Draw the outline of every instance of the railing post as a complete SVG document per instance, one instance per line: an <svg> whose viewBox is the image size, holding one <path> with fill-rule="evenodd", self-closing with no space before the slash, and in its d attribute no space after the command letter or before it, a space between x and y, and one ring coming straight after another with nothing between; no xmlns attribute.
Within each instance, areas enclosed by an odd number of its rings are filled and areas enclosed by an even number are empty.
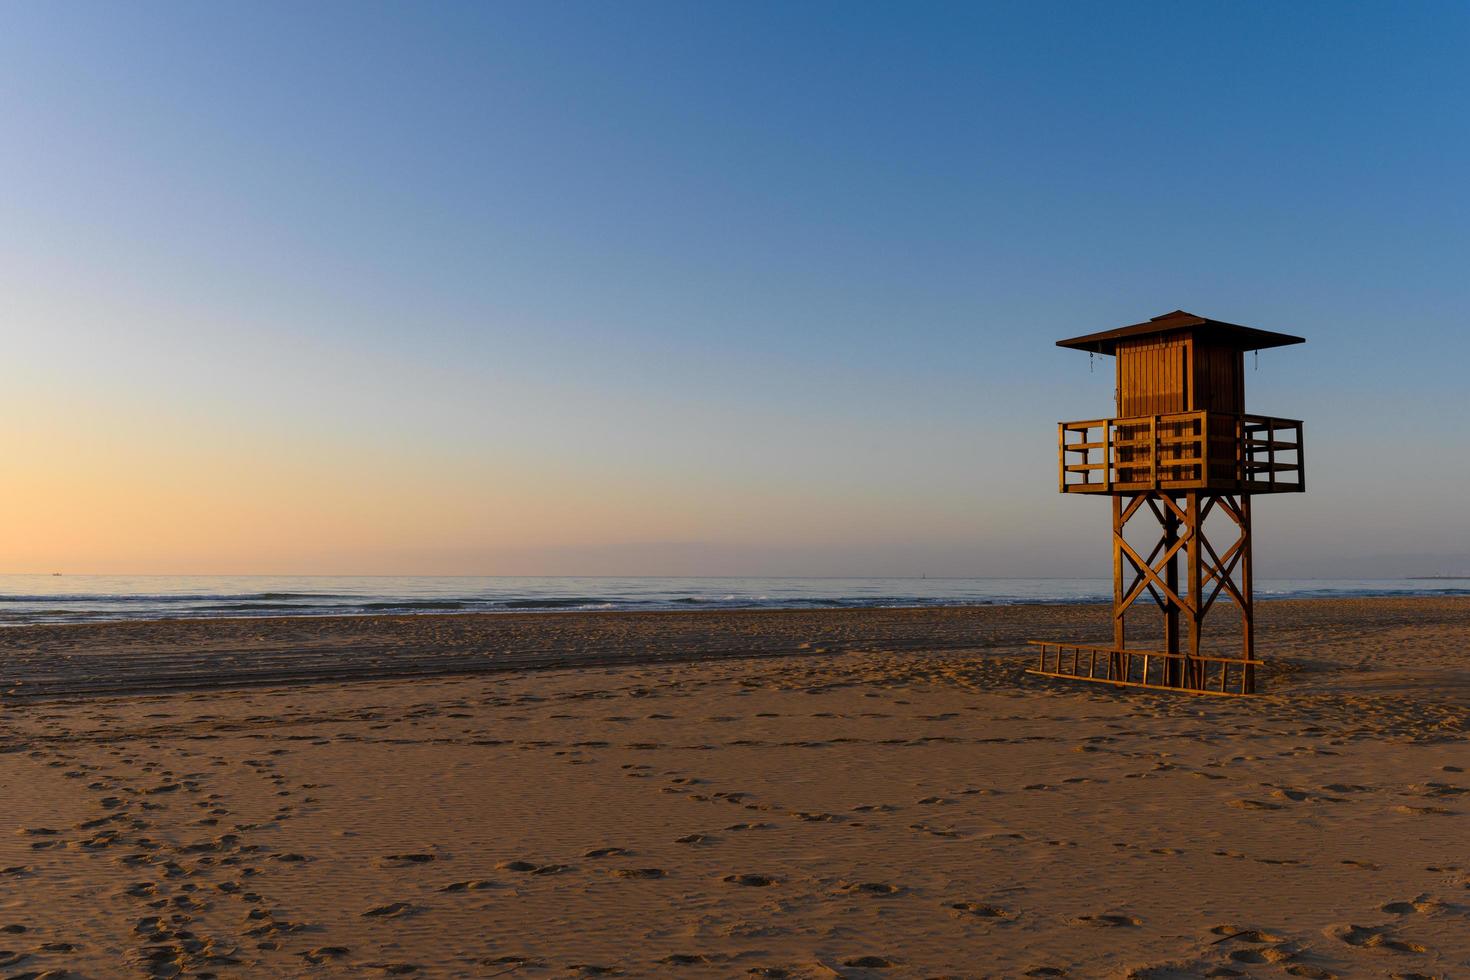
<svg viewBox="0 0 1470 980"><path fill-rule="evenodd" d="M1236 478L1237 487L1244 493L1248 478L1249 468L1247 462L1249 449L1247 439L1244 418L1242 414L1235 414Z"/></svg>
<svg viewBox="0 0 1470 980"><path fill-rule="evenodd" d="M1267 420L1266 424L1268 467L1268 483L1270 490L1274 492L1276 480L1276 439L1275 418Z"/></svg>
<svg viewBox="0 0 1470 980"><path fill-rule="evenodd" d="M1159 416L1155 415L1150 417L1149 426L1149 443L1151 484L1154 490L1159 488L1158 466L1159 444L1158 438Z"/></svg>
<svg viewBox="0 0 1470 980"><path fill-rule="evenodd" d="M1304 443L1303 422L1297 422L1295 427L1296 431L1297 447L1298 482L1300 491L1305 491L1305 478Z"/></svg>
<svg viewBox="0 0 1470 980"><path fill-rule="evenodd" d="M1065 493L1066 488L1066 423L1058 422L1058 470L1059 492Z"/></svg>
<svg viewBox="0 0 1470 980"><path fill-rule="evenodd" d="M1113 485L1112 469L1113 465L1113 426L1111 420L1104 420L1102 425L1104 440L1102 461L1103 465L1102 474L1106 492L1111 492Z"/></svg>
<svg viewBox="0 0 1470 980"><path fill-rule="evenodd" d="M1196 449L1195 456L1199 461L1196 465L1196 483L1208 484L1210 475L1209 467L1211 451L1209 413L1202 410L1197 413L1196 422L1197 429L1195 445Z"/></svg>

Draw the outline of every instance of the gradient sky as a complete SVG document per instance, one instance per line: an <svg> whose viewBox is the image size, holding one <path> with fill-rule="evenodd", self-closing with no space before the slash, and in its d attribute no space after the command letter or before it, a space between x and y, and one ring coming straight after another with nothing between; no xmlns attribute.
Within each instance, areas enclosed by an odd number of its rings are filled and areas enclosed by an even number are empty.
<svg viewBox="0 0 1470 980"><path fill-rule="evenodd" d="M0 7L0 409L5 414L0 569L19 572L1106 575L1107 503L1055 493L1055 422L1110 413L1112 364L1053 347L1054 340L1178 309L1306 336L1308 345L1264 352L1246 383L1251 410L1307 420L1309 493L1259 501L1257 575L1361 575L1470 570L1470 330L1470 7L1462 3L596 3L353 3L7 3Z"/></svg>

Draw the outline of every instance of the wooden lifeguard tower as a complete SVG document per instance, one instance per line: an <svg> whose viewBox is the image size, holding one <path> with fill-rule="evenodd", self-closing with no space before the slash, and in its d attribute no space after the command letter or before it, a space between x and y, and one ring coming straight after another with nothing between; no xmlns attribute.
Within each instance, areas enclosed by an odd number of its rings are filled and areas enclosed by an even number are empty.
<svg viewBox="0 0 1470 980"><path fill-rule="evenodd" d="M1112 647L1031 640L1041 653L1034 674L1128 686L1220 694L1251 694L1256 685L1251 556L1251 496L1305 490L1302 421L1246 414L1244 402L1244 352L1305 342L1303 338L1213 320L1178 310L1142 323L1058 342L1058 346L1116 357L1116 417L1058 424L1058 483L1062 493L1107 495L1111 498L1114 590ZM1201 640L1206 617L1222 593L1233 601L1241 614L1241 651L1238 657L1202 653ZM1157 605L1163 617L1163 649L1133 649L1126 644L1125 613L1147 593ZM1157 523L1158 539L1146 553L1126 540L1130 521L1146 521L1150 514ZM1221 551L1205 535L1205 521L1213 513L1224 514L1235 540ZM1181 617L1189 623L1187 641L1181 641ZM1186 584L1181 590L1180 557Z"/></svg>

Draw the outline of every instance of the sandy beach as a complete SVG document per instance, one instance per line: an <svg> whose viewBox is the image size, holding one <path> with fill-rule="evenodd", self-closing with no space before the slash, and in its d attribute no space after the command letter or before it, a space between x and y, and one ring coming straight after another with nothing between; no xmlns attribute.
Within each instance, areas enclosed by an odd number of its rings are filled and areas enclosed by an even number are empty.
<svg viewBox="0 0 1470 980"><path fill-rule="evenodd" d="M180 621L15 628L0 634L5 660L0 762L7 825L0 837L0 965L8 976L316 975L918 977L1464 976L1470 967L1469 601L1454 599L1272 601L1258 606L1265 694L1249 699L1178 696L1051 682L1028 676L1026 638L1105 640L1106 606Z"/></svg>

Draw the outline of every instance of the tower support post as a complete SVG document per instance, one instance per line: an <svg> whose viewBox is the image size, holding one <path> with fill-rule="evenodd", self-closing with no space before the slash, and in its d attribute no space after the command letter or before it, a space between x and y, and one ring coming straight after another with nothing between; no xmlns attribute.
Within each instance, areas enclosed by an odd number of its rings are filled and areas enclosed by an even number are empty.
<svg viewBox="0 0 1470 980"><path fill-rule="evenodd" d="M1198 659L1201 653L1203 621L1207 607L1202 601L1203 567L1203 546L1207 543L1203 533L1199 492L1188 492L1187 497L1187 520L1190 530L1190 538L1187 551L1188 591L1192 605L1190 623L1187 669L1182 686L1198 688L1204 685L1202 665Z"/></svg>
<svg viewBox="0 0 1470 980"><path fill-rule="evenodd" d="M1244 693L1255 693L1255 667L1253 577L1251 537L1251 496L1243 493L1239 498L1240 529L1243 546L1239 565L1242 623L1242 658L1249 662L1244 668L1245 676L1243 687Z"/></svg>
<svg viewBox="0 0 1470 980"><path fill-rule="evenodd" d="M1163 605L1164 623L1165 651L1171 654L1180 654L1180 621L1181 605L1179 601L1179 559L1177 545L1180 540L1180 519L1175 506L1165 506L1162 510L1163 535L1162 544L1168 557L1164 565L1166 591ZM1166 685L1173 687L1184 686L1184 664L1176 659L1170 658L1165 661ZM1192 533L1185 545L1192 565L1194 549ZM1191 615L1191 625L1195 621Z"/></svg>
<svg viewBox="0 0 1470 980"><path fill-rule="evenodd" d="M1124 614L1126 607L1124 600L1124 555L1118 544L1122 537L1125 520L1123 498L1119 495L1111 495L1112 513L1114 598L1113 605L1113 648L1120 651L1126 648L1126 624ZM1121 678L1124 674L1124 658L1122 652L1117 652L1109 656L1109 676Z"/></svg>

